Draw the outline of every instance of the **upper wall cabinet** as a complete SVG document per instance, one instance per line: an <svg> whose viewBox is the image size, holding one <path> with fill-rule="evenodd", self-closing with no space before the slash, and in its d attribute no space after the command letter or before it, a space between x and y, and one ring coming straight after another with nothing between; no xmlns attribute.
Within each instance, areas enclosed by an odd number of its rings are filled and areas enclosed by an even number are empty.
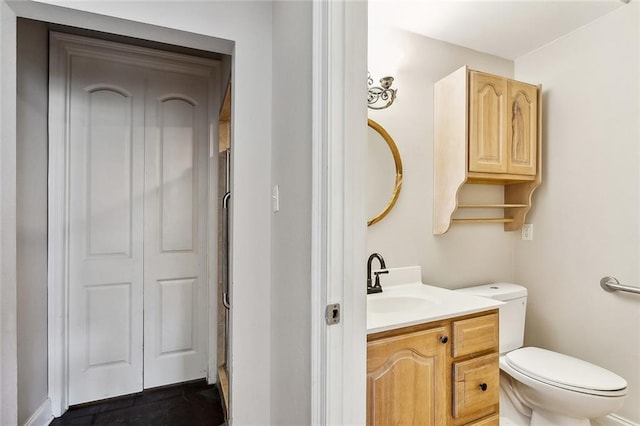
<svg viewBox="0 0 640 426"><path fill-rule="evenodd" d="M434 234L442 234L448 231L452 223L504 223L504 229L508 231L516 230L521 227L530 208L532 192L541 184L540 137L541 99L541 87L485 73L470 70L465 66L436 83L434 89L435 112L434 153ZM504 185L504 199L502 203L464 203L457 199L463 184L489 184ZM455 213L463 209L473 209L478 212L499 210L501 215L457 218Z"/></svg>
<svg viewBox="0 0 640 426"><path fill-rule="evenodd" d="M470 70L469 75L470 84L469 135L469 171L501 174L505 173L536 176L537 126L537 87L528 84Z"/></svg>

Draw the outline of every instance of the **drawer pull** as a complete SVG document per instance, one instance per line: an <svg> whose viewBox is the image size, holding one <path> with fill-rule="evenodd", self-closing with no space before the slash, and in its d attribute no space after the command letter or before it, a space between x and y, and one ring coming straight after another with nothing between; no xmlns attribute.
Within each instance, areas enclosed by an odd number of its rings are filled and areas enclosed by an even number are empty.
<svg viewBox="0 0 640 426"><path fill-rule="evenodd" d="M483 392L487 390L488 386L486 383L481 383L479 386L480 388Z"/></svg>
<svg viewBox="0 0 640 426"><path fill-rule="evenodd" d="M440 342L444 344L446 344L448 341L448 336L441 336L440 338Z"/></svg>

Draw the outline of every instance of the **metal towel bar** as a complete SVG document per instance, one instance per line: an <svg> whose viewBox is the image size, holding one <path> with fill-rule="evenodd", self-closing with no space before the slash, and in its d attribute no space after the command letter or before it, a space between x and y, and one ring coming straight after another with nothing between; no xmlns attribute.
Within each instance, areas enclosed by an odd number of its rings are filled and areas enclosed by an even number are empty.
<svg viewBox="0 0 640 426"><path fill-rule="evenodd" d="M614 277L610 276L606 276L600 280L600 284L603 289L608 292L613 292L618 290L637 294L640 294L640 287L635 287L631 286L623 285Z"/></svg>

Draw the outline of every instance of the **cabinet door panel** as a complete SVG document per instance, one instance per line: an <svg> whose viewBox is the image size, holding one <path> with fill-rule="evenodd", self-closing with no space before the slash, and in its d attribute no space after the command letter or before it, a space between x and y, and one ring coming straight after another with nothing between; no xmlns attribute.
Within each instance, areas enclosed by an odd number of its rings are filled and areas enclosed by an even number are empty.
<svg viewBox="0 0 640 426"><path fill-rule="evenodd" d="M440 337L447 334L445 326L436 328L378 340L368 343L367 380L367 425L390 425L394 424L411 425L438 426L446 423L446 409L446 345L440 342Z"/></svg>
<svg viewBox="0 0 640 426"><path fill-rule="evenodd" d="M509 123L507 119L508 115L506 110L507 100L507 79L476 72L470 72L470 98L469 141L469 172L507 173L507 136Z"/></svg>
<svg viewBox="0 0 640 426"><path fill-rule="evenodd" d="M538 111L537 100L537 88L531 85L515 81L510 80L508 84L508 95L511 121L508 136L508 152L509 160L508 173L531 175L536 175L537 139Z"/></svg>

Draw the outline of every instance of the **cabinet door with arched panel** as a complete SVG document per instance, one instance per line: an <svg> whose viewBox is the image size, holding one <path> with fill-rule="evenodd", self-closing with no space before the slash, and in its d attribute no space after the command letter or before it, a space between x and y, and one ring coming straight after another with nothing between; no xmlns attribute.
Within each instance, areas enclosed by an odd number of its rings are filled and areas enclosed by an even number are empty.
<svg viewBox="0 0 640 426"><path fill-rule="evenodd" d="M430 426L439 426L447 423L447 387L448 369L447 356L448 326L438 326L424 330L414 331L403 334L377 338L369 341L367 351L367 426L380 426L394 424L408 424Z"/></svg>

